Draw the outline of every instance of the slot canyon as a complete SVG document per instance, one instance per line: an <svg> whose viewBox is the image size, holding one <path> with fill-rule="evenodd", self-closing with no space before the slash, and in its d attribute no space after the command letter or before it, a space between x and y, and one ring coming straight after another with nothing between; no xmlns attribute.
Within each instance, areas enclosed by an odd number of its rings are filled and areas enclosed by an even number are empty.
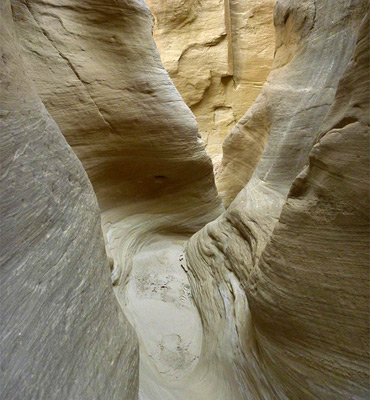
<svg viewBox="0 0 370 400"><path fill-rule="evenodd" d="M369 0L70 0L0 0L1 245L1 365L0 400L366 400L370 398L370 243L369 239L370 175L370 43Z"/></svg>

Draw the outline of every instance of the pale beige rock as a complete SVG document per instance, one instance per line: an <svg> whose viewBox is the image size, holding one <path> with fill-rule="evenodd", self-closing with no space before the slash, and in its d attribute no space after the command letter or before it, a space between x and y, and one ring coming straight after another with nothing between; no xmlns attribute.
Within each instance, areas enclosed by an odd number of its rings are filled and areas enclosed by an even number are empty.
<svg viewBox="0 0 370 400"><path fill-rule="evenodd" d="M179 396L183 399L192 398L191 375L198 361L202 343L202 331L198 311L192 302L186 275L178 258L188 238L223 210L216 191L211 162L204 149L194 117L179 95L162 65L152 37L152 17L144 1L121 1L35 0L26 2L12 0L18 33L22 39L23 53L30 74L42 99L86 169L96 192L101 209L107 251L111 260L112 278L117 299L137 331L140 347L140 394L145 398Z"/></svg>
<svg viewBox="0 0 370 400"><path fill-rule="evenodd" d="M9 1L0 1L0 62L1 202L0 290L1 350L1 373L0 396L1 400L122 399L136 399L138 391L138 345L137 338L119 306L112 289L100 221L100 211L91 185L81 164L71 149L30 83L20 55L21 51L16 37Z"/></svg>
<svg viewBox="0 0 370 400"><path fill-rule="evenodd" d="M303 2L298 1L288 2L277 1L275 6L276 50L271 72L257 100L238 123L224 142L222 164L218 176L217 187L227 207L247 183L253 174L268 138L272 137L263 156L265 161L259 164L259 172L254 175L264 182L275 169L285 171L278 180L286 180L288 187L297 171L296 165L302 167L307 157L307 153L312 145L314 136L331 102L340 74L340 69L347 60L341 56L347 42L339 43L338 33L349 17L345 17L343 23L337 22L335 14L329 17L333 10L329 5L312 0ZM331 57L332 45L338 39L337 53ZM354 7L348 12L358 16L358 6ZM278 159L277 154L282 154L282 145L287 149L286 154ZM317 19L321 14L327 17L321 21ZM332 7L339 7L345 3L341 2ZM274 167L270 168L274 162L268 160L276 160ZM294 135L298 139L290 139ZM324 106L316 110L319 105ZM281 137L277 141L274 137Z"/></svg>
<svg viewBox="0 0 370 400"><path fill-rule="evenodd" d="M346 72L350 87L337 86L353 52L361 20L367 9L366 1L325 3L309 1L277 1L275 8L275 21L279 32L275 65L261 94L231 138L230 143L249 140L243 131L255 133L265 115L271 133L264 153L252 177L224 214L192 237L186 251L194 298L201 315L203 326L203 346L199 364L208 366L209 374L217 376L229 371L230 387L224 387L222 382L215 379L216 390L226 398L281 399L310 399L367 398L365 322L367 307L367 277L364 266L367 262L367 218L365 214L368 157L365 143L368 138L368 128L364 114L369 106L353 100L355 119L362 115L362 126L352 126L352 136L339 137L336 133L322 142L322 150L304 190L299 196L314 196L289 200L278 225L279 218L293 181L308 162L308 156L336 93L342 107L350 109L343 94L351 95L350 88L364 96L366 92L364 70ZM332 127L345 125L353 119L340 121L346 111L342 109ZM351 203L351 190L356 190L361 207ZM345 311L347 303L350 311L356 303L358 315ZM358 343L350 347L351 331ZM230 157L239 147L229 145ZM346 148L351 149L348 156L340 157ZM340 108L336 101L332 110ZM366 60L357 60L366 66ZM238 170L243 171L242 162Z"/></svg>
<svg viewBox="0 0 370 400"><path fill-rule="evenodd" d="M369 189L370 154L369 150L370 126L368 89L370 85L368 70L370 64L369 39L370 25L368 15L362 28L351 62L339 84L334 103L322 126L319 140L310 154L309 164L294 181L278 222L259 264L246 287L262 363L269 367L270 379L279 382L279 386L288 398L322 399L366 399L370 396L369 379L369 360L370 348L368 323L370 298L369 262L370 258L369 237L370 196Z"/></svg>
<svg viewBox="0 0 370 400"><path fill-rule="evenodd" d="M177 1L149 0L148 3L155 18L154 35L163 63L176 86L186 103L193 111L210 155L217 169L220 163L223 141L226 136L255 100L270 70L274 46L274 33L272 19L273 0L261 0L245 1L235 0Z"/></svg>
<svg viewBox="0 0 370 400"><path fill-rule="evenodd" d="M45 226L31 219L29 230L18 226L20 237L9 236L16 246L6 246L10 279L17 279L18 254L38 254L32 272L44 274L45 258L52 261L62 251L64 268L47 289L46 311L34 329L47 337L47 352L41 351L28 336L16 342L25 347L12 347L12 334L5 343L7 356L27 361L17 376L16 368L8 369L8 381L30 378L25 397L35 389L40 400L63 397L135 398L137 388L141 400L268 399L364 399L368 396L367 345L368 283L365 267L368 257L368 125L366 89L367 44L364 27L354 54L360 23L368 5L365 0L348 1L278 0L275 6L275 19L278 36L274 68L260 96L227 141L223 174L226 198L231 201L248 180L268 138L267 146L252 177L226 211L188 240L189 236L222 211L213 182L211 163L198 136L195 121L162 67L151 34L151 15L143 1L12 0L14 16L28 70L40 94L88 171L103 211L104 231L116 297L138 334L140 353L140 383L138 389L135 342L112 299L106 268L97 273L100 259L107 265L99 233L97 209L85 176L58 133L64 153L49 140L48 130L42 130L43 137L34 134L38 126L30 113L22 115L33 151L40 145L41 152L30 152L21 146L6 184L10 187L17 179L35 195L34 206L12 208L11 197L3 197L9 222L18 217L24 227L35 209L48 211L44 201L60 200L59 207L53 203L52 216ZM19 301L18 292L12 293L9 316L22 322L29 314L33 318L44 293L33 289L30 303ZM77 313L59 345L55 343L55 327L45 323L75 300ZM92 314L95 319L104 318L104 328L95 335L92 330L81 336L81 298L98 311ZM181 19L185 27L197 20L193 11L203 3L183 1L171 9L174 30ZM53 297L55 285L60 289L85 279L93 287L79 297ZM70 194L67 180L61 178L60 197L54 196L56 177L64 175L74 166L82 183ZM60 347L67 352L76 343L70 359L77 376L77 384L68 373L71 364L62 357L61 365L49 360ZM43 247L29 241L32 233L48 227L52 243ZM46 368L28 369L27 345L38 360L47 358ZM36 104L57 133L57 129L37 98L24 92L25 104ZM5 112L6 134L11 138L18 125L8 118L19 99ZM23 152L35 159L36 175L29 178ZM57 164L59 173L36 167L44 157ZM212 2L212 26L218 26L219 8L223 3ZM220 109L216 116L220 124L229 119L228 109ZM28 276L21 275L20 293L28 287ZM51 191L42 191L37 183L50 181ZM73 228L58 230L58 218ZM20 94L26 79L14 80ZM121 354L132 356L131 366ZM8 399L15 392L6 388Z"/></svg>
<svg viewBox="0 0 370 400"><path fill-rule="evenodd" d="M97 1L89 0L82 2L75 0L32 1L12 0L17 29L23 45L23 55L30 75L42 100L82 162L94 187L102 211L110 210L117 207L166 195L185 187L189 196L195 196L201 189L204 195L199 204L213 201L216 195L213 183L212 166L200 140L195 118L176 91L160 61L152 36L152 20L150 11L144 1Z"/></svg>

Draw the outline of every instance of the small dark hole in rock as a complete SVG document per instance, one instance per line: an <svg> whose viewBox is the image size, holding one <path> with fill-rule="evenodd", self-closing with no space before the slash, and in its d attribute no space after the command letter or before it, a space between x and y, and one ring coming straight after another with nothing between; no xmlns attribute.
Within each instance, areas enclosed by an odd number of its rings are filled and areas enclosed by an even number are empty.
<svg viewBox="0 0 370 400"><path fill-rule="evenodd" d="M226 84L227 86L229 82L233 80L233 75L227 75L222 77L221 78L221 83L226 86Z"/></svg>
<svg viewBox="0 0 370 400"><path fill-rule="evenodd" d="M335 125L332 129L340 129L352 123L358 122L357 121L357 119L353 117L345 117Z"/></svg>

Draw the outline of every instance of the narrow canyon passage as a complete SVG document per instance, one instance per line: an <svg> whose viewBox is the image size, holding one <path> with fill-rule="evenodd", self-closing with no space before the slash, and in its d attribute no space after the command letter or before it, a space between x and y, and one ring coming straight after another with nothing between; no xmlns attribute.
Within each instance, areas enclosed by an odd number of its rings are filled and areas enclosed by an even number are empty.
<svg viewBox="0 0 370 400"><path fill-rule="evenodd" d="M140 354L139 373L139 400L186 400L223 399L229 385L225 378L210 374L205 363L199 363L201 353L203 336L201 320L193 299L187 273L188 268L184 252L188 237L179 235L150 234L146 232L144 245L134 250L130 271L122 284L117 286L115 290L118 300L128 319L134 328L138 337ZM136 234L141 235L143 227L136 231L136 225L146 225L147 218L143 218L140 223L136 220L129 228L130 221L120 221L110 226L107 232L107 245L114 257L123 257L124 259L114 261L115 264L126 265L127 251L121 251L117 245L122 239L120 235L130 236L130 241L134 244ZM158 229L161 223L156 223ZM112 276L116 276L114 269Z"/></svg>
<svg viewBox="0 0 370 400"><path fill-rule="evenodd" d="M202 325L198 311L194 303L187 274L188 269L184 253L184 248L188 239L174 236L154 235L151 239L149 245L142 248L133 258L132 268L123 291L117 291L120 302L128 319L132 324L138 336L140 353L139 374L139 400L201 400L210 399L223 400L227 398L238 400L240 396L233 388L233 378L212 372L207 364L200 361L203 337Z"/></svg>
<svg viewBox="0 0 370 400"><path fill-rule="evenodd" d="M225 138L256 99L270 71L273 58L275 38L273 19L274 0L204 0L200 1L194 0L146 0L154 17L153 35L163 64L177 89L196 117L199 129L206 146L206 150L214 164L215 172L219 169L222 157L222 146Z"/></svg>
<svg viewBox="0 0 370 400"><path fill-rule="evenodd" d="M164 398L183 399L191 398L191 386L188 378L198 362L201 350L202 338L202 329L199 314L193 302L190 286L186 273L186 261L184 257L184 247L186 239L167 238L159 236L152 238L152 243L133 257L133 265L125 290L125 312L138 334L140 351L139 399L160 399Z"/></svg>
<svg viewBox="0 0 370 400"><path fill-rule="evenodd" d="M150 0L154 18L145 0L1 0L0 11L1 244L0 248L1 400L367 400L369 396L369 303L370 151L369 58L370 13L367 0ZM153 30L160 47L169 51L160 56L153 37ZM216 163L217 183L211 157ZM208 156L202 134L208 141Z"/></svg>

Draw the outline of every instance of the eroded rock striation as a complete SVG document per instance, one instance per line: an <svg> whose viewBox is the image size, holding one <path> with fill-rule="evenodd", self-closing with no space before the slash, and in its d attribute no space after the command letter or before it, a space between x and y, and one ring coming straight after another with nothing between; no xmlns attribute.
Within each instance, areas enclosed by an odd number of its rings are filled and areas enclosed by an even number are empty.
<svg viewBox="0 0 370 400"><path fill-rule="evenodd" d="M117 298L136 330L140 345L140 389L142 396L149 396L156 391L160 399L169 392L186 390L185 379L198 360L202 341L202 331L198 312L192 301L182 254L186 239L221 213L222 207L215 187L211 160L206 153L193 115L180 96L162 65L152 37L152 19L149 9L143 1L87 1L82 3L76 0L40 1L14 1L12 1L17 31L22 43L22 54L31 77L44 103L84 166L93 185L100 205L107 252L111 262L112 278ZM178 383L179 389L170 388L173 381Z"/></svg>
<svg viewBox="0 0 370 400"><path fill-rule="evenodd" d="M228 208L225 212L216 191L212 169L193 116L175 88L162 65L152 37L153 20L146 4L140 0L12 0L1 4L1 86L1 133L4 139L2 189L2 295L1 318L4 322L2 368L6 375L0 391L5 399L37 398L41 400L67 398L169 400L364 399L368 397L368 312L369 150L368 83L367 69L369 64L367 2L363 0L318 1L277 0L274 11L277 37L274 65L262 92L225 142L219 186ZM239 28L245 8L239 1L219 2L187 2L167 2L169 8L158 8L157 21L168 21L173 30L204 29L205 15L211 15L205 41L186 52L201 51L207 43L216 65L224 56L223 49L244 49L230 44L230 30ZM232 85L228 69L236 59L216 76ZM217 40L209 39L216 31L221 33ZM74 156L61 131L81 161ZM243 63L238 64L240 75L245 72ZM212 84L205 92L210 97Z"/></svg>
<svg viewBox="0 0 370 400"><path fill-rule="evenodd" d="M212 158L216 171L220 164L222 152L222 144L226 136L255 100L270 70L274 48L274 34L272 14L274 0L255 0L251 1L229 0L184 1L172 0L164 2L159 0L149 0L148 3L153 13L155 20L153 33L164 65L186 103L195 114L208 153Z"/></svg>
<svg viewBox="0 0 370 400"><path fill-rule="evenodd" d="M305 163L317 131L332 101L338 81L351 53L363 7L359 2L349 3L343 1L332 3L311 1L277 1L275 5L274 22L276 29L276 50L271 72L260 94L253 105L245 114L225 140L223 147L223 157L217 184L220 193L227 207L253 175L259 181L274 181L281 186L289 187L292 179ZM263 159L254 173L257 164L263 152ZM280 177L271 177L271 173L279 173ZM281 165L270 168L274 162ZM263 151L266 142L267 150Z"/></svg>
<svg viewBox="0 0 370 400"><path fill-rule="evenodd" d="M42 100L85 167L97 195L100 207L104 211L178 191L179 187L187 186L189 195L195 196L198 187L208 188L202 192L206 201L212 201L215 197L211 162L204 152L194 117L175 89L160 61L152 36L152 20L150 12L144 1L81 1L74 0L42 1L30 1L12 0L17 31L21 39L25 64Z"/></svg>
<svg viewBox="0 0 370 400"><path fill-rule="evenodd" d="M234 380L227 392L230 398L279 399L303 398L308 399L366 398L369 394L367 385L368 373L367 363L368 341L367 319L369 294L368 289L368 256L369 201L368 184L369 150L368 146L369 134L367 83L368 50L366 45L368 28L363 25L353 54L361 19L366 11L366 2L337 2L329 12L317 6L314 26L309 29L316 38L309 46L319 44L318 31L331 39L331 61L326 52L326 61L338 73L320 79L316 70L310 85L317 84L314 94L304 87L300 92L301 101L308 94L304 114L299 108L299 102L296 96L296 107L291 107L286 129L271 135L265 151L251 179L222 216L204 228L189 241L186 253L193 277L191 281L203 325L203 359L211 375L231 371ZM294 11L287 20L287 30L296 25L305 31L305 42L310 37L303 22L311 24L303 12L310 14L315 3L307 2L298 10L293 2L276 2L275 12L278 19L287 10ZM298 78L310 64L306 63L299 74L297 65L297 82L290 81L289 90L282 84L280 94L274 93L282 106L287 96L299 89ZM250 119L259 103L258 99L250 111ZM309 148L319 139L308 159ZM318 101L312 109L309 101ZM321 125L313 128L318 119ZM280 112L274 120L279 122ZM311 119L305 122L299 117Z"/></svg>
<svg viewBox="0 0 370 400"><path fill-rule="evenodd" d="M369 396L369 327L368 323L369 303L369 247L368 243L370 206L369 181L370 162L369 155L369 134L370 120L368 112L369 100L367 89L369 84L368 69L370 58L368 49L369 37L369 15L363 23L352 59L339 83L334 102L320 129L318 140L310 154L309 165L302 171L294 182L277 224L257 268L252 273L247 287L249 301L262 361L265 365L278 365L284 372L284 380L277 368L271 368L269 378L278 382L282 391L289 398L364 399Z"/></svg>
<svg viewBox="0 0 370 400"><path fill-rule="evenodd" d="M2 164L1 191L1 372L0 397L5 400L44 399L133 399L137 398L138 374L138 347L135 333L122 312L112 290L100 221L100 213L93 189L81 164L63 137L58 127L48 113L30 82L20 56L20 49L13 24L10 3L2 1L0 7L1 76L0 123L2 140L1 155Z"/></svg>

